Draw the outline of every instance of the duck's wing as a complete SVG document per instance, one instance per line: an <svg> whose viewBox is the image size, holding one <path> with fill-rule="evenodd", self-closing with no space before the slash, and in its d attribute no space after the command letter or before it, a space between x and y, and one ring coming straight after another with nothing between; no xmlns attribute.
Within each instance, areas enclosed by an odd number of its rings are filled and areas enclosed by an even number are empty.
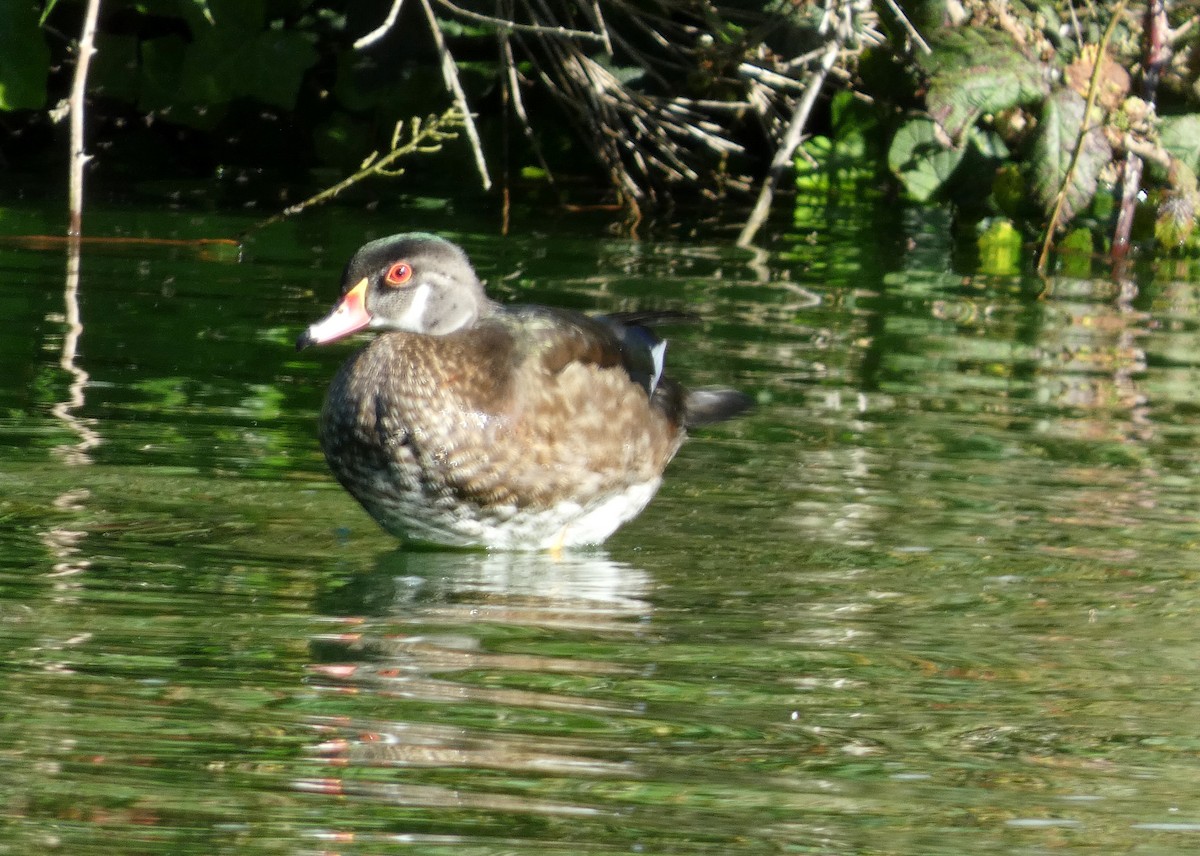
<svg viewBox="0 0 1200 856"><path fill-rule="evenodd" d="M537 360L546 371L556 375L573 363L591 365L601 369L620 368L627 374L632 383L640 387L648 397L653 397L663 377L666 342L642 324L626 323L610 316L588 316L574 311L539 307L514 307L508 311L509 321L521 329L514 337L525 344L520 348L526 358Z"/></svg>
<svg viewBox="0 0 1200 856"><path fill-rule="evenodd" d="M527 359L536 359L545 370L557 375L573 362L602 368L620 368L628 377L672 423L692 427L730 419L753 406L750 398L733 389L707 388L688 392L664 373L667 342L650 328L665 324L698 321L697 315L671 310L653 310L617 313L593 317L571 311L538 307L519 307L510 311L510 318L521 326L523 332L517 336L528 344L517 349Z"/></svg>

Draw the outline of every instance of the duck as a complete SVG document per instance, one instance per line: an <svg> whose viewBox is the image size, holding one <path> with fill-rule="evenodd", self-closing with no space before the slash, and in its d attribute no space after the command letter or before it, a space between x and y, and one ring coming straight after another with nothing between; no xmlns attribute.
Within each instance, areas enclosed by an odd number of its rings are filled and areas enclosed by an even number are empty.
<svg viewBox="0 0 1200 856"><path fill-rule="evenodd" d="M636 312L596 315L538 305L503 305L489 298L464 249L444 237L418 232L377 239L362 246L344 268L341 297L332 311L298 336L297 349L334 342L363 330L377 333L342 365L330 385L319 419L319 441L332 475L379 525L404 543L507 550L551 550L599 544L644 509L661 486L664 470L683 443L689 429L735 417L750 407L750 398L734 389L708 388L688 391L664 373L666 342L652 329L684 316L677 312Z"/></svg>

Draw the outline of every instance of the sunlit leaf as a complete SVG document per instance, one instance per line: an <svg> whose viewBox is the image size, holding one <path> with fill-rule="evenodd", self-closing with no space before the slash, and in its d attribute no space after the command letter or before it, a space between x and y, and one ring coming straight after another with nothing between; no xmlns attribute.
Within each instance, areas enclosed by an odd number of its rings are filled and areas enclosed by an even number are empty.
<svg viewBox="0 0 1200 856"><path fill-rule="evenodd" d="M1034 102L1044 97L1048 90L1045 71L1042 65L1023 56L1006 37L991 30L970 28L952 32L934 44L934 55L927 63L932 69L926 103L930 116L941 125L952 139L958 140L980 115Z"/></svg>
<svg viewBox="0 0 1200 856"><path fill-rule="evenodd" d="M1005 218L1000 218L993 221L989 227L978 237L979 263L981 273L992 275L1014 275L1019 272L1022 246L1022 236L1014 227L1011 221Z"/></svg>
<svg viewBox="0 0 1200 856"><path fill-rule="evenodd" d="M1183 246L1191 236L1195 227L1196 215L1195 195L1186 193L1173 193L1168 195L1159 207L1154 227L1155 238L1159 246L1166 249L1176 249Z"/></svg>
<svg viewBox="0 0 1200 856"><path fill-rule="evenodd" d="M1060 189L1067 188L1063 199L1062 222L1068 222L1090 202L1096 191L1099 173L1112 159L1112 150L1099 124L1093 124L1086 132L1078 160L1069 176L1072 158L1078 144L1086 105L1083 98L1069 88L1057 91L1044 102L1037 136L1030 157L1034 195L1047 213L1053 211Z"/></svg>
<svg viewBox="0 0 1200 856"><path fill-rule="evenodd" d="M1094 236L1090 228L1075 228L1068 233L1056 244L1059 261L1058 274L1064 277L1083 279L1090 277L1093 265L1094 243Z"/></svg>
<svg viewBox="0 0 1200 856"><path fill-rule="evenodd" d="M938 139L935 123L925 117L911 120L901 127L894 138L888 154L889 166L904 184L911 197L920 202L927 201L944 185L961 161L965 151L965 147L947 148Z"/></svg>
<svg viewBox="0 0 1200 856"><path fill-rule="evenodd" d="M1166 116L1161 119L1159 138L1159 142L1169 153L1194 169L1200 168L1200 114L1188 114L1177 116Z"/></svg>
<svg viewBox="0 0 1200 856"><path fill-rule="evenodd" d="M981 155L994 160L1006 160L1012 155L1008 146L1000 135L992 131L987 131L978 127L968 128L967 139Z"/></svg>

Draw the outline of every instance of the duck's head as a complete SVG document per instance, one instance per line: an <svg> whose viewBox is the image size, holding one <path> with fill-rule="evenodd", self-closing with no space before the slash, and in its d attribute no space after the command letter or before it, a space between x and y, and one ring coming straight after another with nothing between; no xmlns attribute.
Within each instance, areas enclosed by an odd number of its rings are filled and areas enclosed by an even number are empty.
<svg viewBox="0 0 1200 856"><path fill-rule="evenodd" d="M470 326L494 308L463 250L451 242L430 234L412 233L372 241L359 249L347 264L343 277L343 296L331 313L308 328L297 340L297 349L333 341L365 328L442 335Z"/></svg>

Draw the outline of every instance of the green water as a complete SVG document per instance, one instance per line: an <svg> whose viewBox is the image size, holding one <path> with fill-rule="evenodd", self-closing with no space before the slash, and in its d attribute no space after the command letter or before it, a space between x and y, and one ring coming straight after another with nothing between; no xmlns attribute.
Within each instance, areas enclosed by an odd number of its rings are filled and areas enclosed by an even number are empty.
<svg viewBox="0 0 1200 856"><path fill-rule="evenodd" d="M294 853L995 854L1192 852L1200 841L1197 541L1200 469L1200 288L1190 267L1150 266L1128 281L973 276L936 215L845 210L781 236L758 256L731 248L727 236L617 239L589 223L528 218L506 239L445 206L380 212L327 209L263 235L241 253L174 246L88 246L80 264L77 337L70 332L64 250L0 242L0 853L143 854ZM295 334L331 306L343 260L365 239L412 226L441 231L465 244L497 297L604 311L644 306L690 308L706 322L674 331L669 362L690 384L734 384L758 398L754 414L695 436L672 465L660 497L601 550L559 557L400 551L330 479L317 448L315 420L325 385L350 346L294 352ZM91 212L92 233L192 238L236 234L249 218L157 210ZM4 235L49 231L38 213L8 208L0 219Z"/></svg>

